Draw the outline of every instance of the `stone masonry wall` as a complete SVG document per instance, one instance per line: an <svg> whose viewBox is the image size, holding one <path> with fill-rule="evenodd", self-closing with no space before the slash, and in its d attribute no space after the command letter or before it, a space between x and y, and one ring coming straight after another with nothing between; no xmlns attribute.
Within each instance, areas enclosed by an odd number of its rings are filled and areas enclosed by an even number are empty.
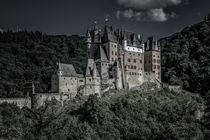
<svg viewBox="0 0 210 140"><path fill-rule="evenodd" d="M0 104L3 103L7 102L6 103L16 104L18 107L23 108L25 106L29 108L31 108L31 98L0 98Z"/></svg>

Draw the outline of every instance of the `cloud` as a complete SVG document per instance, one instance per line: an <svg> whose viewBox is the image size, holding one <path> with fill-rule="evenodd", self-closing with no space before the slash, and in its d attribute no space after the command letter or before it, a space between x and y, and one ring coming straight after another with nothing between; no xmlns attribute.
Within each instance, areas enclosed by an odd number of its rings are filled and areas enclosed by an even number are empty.
<svg viewBox="0 0 210 140"><path fill-rule="evenodd" d="M118 10L116 14L116 17L119 19L123 17L124 18L130 19L134 19L138 21L149 21L164 22L171 18L174 18L176 15L176 13L172 12L165 12L165 10L164 9L169 6L174 6L181 5L179 4L186 2L187 4L189 0L116 0L119 5L129 9L122 10Z"/></svg>
<svg viewBox="0 0 210 140"><path fill-rule="evenodd" d="M164 22L168 20L170 18L174 17L175 15L175 13L173 13L169 14L164 12L163 8L158 8L160 9L153 9L142 11L137 11L137 12L132 9L130 9L122 11L118 10L116 15L119 20L122 17L128 19L133 19L139 21L149 21Z"/></svg>
<svg viewBox="0 0 210 140"><path fill-rule="evenodd" d="M117 3L122 6L129 8L133 8L143 10L149 9L164 8L168 6L174 5L178 5L182 3L183 1L187 1L185 0L117 0Z"/></svg>

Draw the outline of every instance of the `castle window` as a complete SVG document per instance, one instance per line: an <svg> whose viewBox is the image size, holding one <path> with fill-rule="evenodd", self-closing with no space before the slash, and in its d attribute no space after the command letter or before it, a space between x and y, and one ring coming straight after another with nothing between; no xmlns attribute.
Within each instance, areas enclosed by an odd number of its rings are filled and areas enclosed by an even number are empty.
<svg viewBox="0 0 210 140"><path fill-rule="evenodd" d="M136 63L136 59L132 60L135 62L133 63Z"/></svg>
<svg viewBox="0 0 210 140"><path fill-rule="evenodd" d="M91 78L89 78L89 81L91 81Z"/></svg>
<svg viewBox="0 0 210 140"><path fill-rule="evenodd" d="M155 55L152 56L155 57Z"/></svg>
<svg viewBox="0 0 210 140"><path fill-rule="evenodd" d="M151 63L150 59L148 62Z"/></svg>
<svg viewBox="0 0 210 140"><path fill-rule="evenodd" d="M117 52L115 52L116 57L117 56Z"/></svg>
<svg viewBox="0 0 210 140"><path fill-rule="evenodd" d="M132 75L134 75L134 72L132 72Z"/></svg>
<svg viewBox="0 0 210 140"><path fill-rule="evenodd" d="M153 59L153 63L156 63L156 59Z"/></svg>
<svg viewBox="0 0 210 140"><path fill-rule="evenodd" d="M131 53L130 54L131 56Z"/></svg>
<svg viewBox="0 0 210 140"><path fill-rule="evenodd" d="M136 66L134 66L134 69L136 69Z"/></svg>
<svg viewBox="0 0 210 140"><path fill-rule="evenodd" d="M140 60L140 63L142 63L142 60Z"/></svg>
<svg viewBox="0 0 210 140"><path fill-rule="evenodd" d="M128 58L128 62L131 62L131 60L132 59Z"/></svg>
<svg viewBox="0 0 210 140"><path fill-rule="evenodd" d="M133 65L131 65L131 69L133 69Z"/></svg>
<svg viewBox="0 0 210 140"><path fill-rule="evenodd" d="M116 44L114 47L116 48Z"/></svg>
<svg viewBox="0 0 210 140"><path fill-rule="evenodd" d="M112 63L114 60L114 58L112 58Z"/></svg>
<svg viewBox="0 0 210 140"><path fill-rule="evenodd" d="M160 56L157 57L160 58Z"/></svg>
<svg viewBox="0 0 210 140"><path fill-rule="evenodd" d="M128 69L130 69L130 65L128 65Z"/></svg>
<svg viewBox="0 0 210 140"><path fill-rule="evenodd" d="M83 82L83 80L79 80L79 82Z"/></svg>
<svg viewBox="0 0 210 140"><path fill-rule="evenodd" d="M114 55L114 52L112 50L112 55Z"/></svg>
<svg viewBox="0 0 210 140"><path fill-rule="evenodd" d="M101 65L104 66L104 64Z"/></svg>
<svg viewBox="0 0 210 140"><path fill-rule="evenodd" d="M140 54L137 55L140 56Z"/></svg>
<svg viewBox="0 0 210 140"><path fill-rule="evenodd" d="M154 64L154 69L156 69L156 66Z"/></svg>
<svg viewBox="0 0 210 140"><path fill-rule="evenodd" d="M70 91L70 89L67 90Z"/></svg>
<svg viewBox="0 0 210 140"><path fill-rule="evenodd" d="M160 68L160 66L158 66L158 71Z"/></svg>

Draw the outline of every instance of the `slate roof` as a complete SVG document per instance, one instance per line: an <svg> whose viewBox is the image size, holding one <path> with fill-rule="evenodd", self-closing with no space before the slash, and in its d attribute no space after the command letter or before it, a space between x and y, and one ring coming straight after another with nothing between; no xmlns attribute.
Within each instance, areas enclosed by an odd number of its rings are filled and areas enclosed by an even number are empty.
<svg viewBox="0 0 210 140"><path fill-rule="evenodd" d="M94 62L95 64L94 59L88 59L87 65L86 69L85 76L92 76L93 72L94 64ZM97 76L99 76L98 70L96 68Z"/></svg>
<svg viewBox="0 0 210 140"><path fill-rule="evenodd" d="M58 63L58 71L59 69L62 73L62 76L70 76L79 77L83 77L83 75L81 74L77 74L73 65L71 64Z"/></svg>
<svg viewBox="0 0 210 140"><path fill-rule="evenodd" d="M101 46L99 46L99 48L97 50L95 57L96 60L100 60L102 62L108 62L108 58L105 52L103 47Z"/></svg>
<svg viewBox="0 0 210 140"><path fill-rule="evenodd" d="M130 47L131 46L133 41L136 41L137 46L140 46L141 44L141 40L140 40L136 37L138 37L138 34L125 31L122 31L121 34L121 39L119 40L123 40L126 36L127 42L127 43Z"/></svg>

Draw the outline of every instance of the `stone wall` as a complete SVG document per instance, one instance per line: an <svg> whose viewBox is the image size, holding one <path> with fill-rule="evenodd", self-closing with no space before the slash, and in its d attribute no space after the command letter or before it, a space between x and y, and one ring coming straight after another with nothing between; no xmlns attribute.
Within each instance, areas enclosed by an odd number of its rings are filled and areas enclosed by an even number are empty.
<svg viewBox="0 0 210 140"><path fill-rule="evenodd" d="M74 98L76 96L77 92L77 91L79 87L80 86L85 84L85 80L84 78L72 77L67 77L61 76L63 77L59 77L59 93L63 93L67 95L68 93L69 97L70 98Z"/></svg>
<svg viewBox="0 0 210 140"><path fill-rule="evenodd" d="M56 93L39 93L35 94L32 98L32 102L33 106L31 107L38 108L44 105L45 103L45 101L51 101L52 99L56 99L58 101L63 101L63 96L60 95L62 94Z"/></svg>
<svg viewBox="0 0 210 140"><path fill-rule="evenodd" d="M0 98L0 105L2 103L6 103L4 102L14 104L21 108L25 107L23 106L30 108L31 108L31 98Z"/></svg>
<svg viewBox="0 0 210 140"><path fill-rule="evenodd" d="M128 86L129 89L134 87L141 86L139 85L143 84L144 80L144 76L142 71L137 72L140 73L138 75L134 74L135 75L130 75L130 72L126 72L126 78Z"/></svg>
<svg viewBox="0 0 210 140"><path fill-rule="evenodd" d="M84 90L84 95L87 96L93 94L98 94L100 97L101 91L101 82L100 77L93 77L95 78L91 77L86 77L85 90L84 88L85 92Z"/></svg>

